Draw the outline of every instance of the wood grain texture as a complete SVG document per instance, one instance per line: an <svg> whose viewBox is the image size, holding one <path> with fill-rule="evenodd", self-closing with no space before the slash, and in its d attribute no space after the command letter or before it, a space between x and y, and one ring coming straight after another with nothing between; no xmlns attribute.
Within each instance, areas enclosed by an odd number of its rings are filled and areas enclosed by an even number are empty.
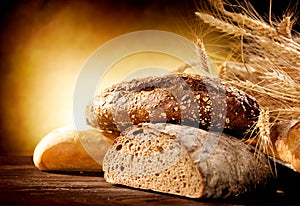
<svg viewBox="0 0 300 206"><path fill-rule="evenodd" d="M0 157L0 205L201 205L259 205L300 205L299 190L292 190L293 186L300 184L300 177L298 173L293 172L284 168L279 168L279 175L282 174L287 177L280 181L278 187L285 189L289 188L291 192L257 195L250 195L239 199L219 200L214 201L201 199L197 200L177 197L172 195L167 195L154 192L148 192L141 190L133 189L125 187L115 186L105 182L103 177L103 173L64 173L54 173L42 172L35 168L32 161L32 157L8 156L10 157Z"/></svg>

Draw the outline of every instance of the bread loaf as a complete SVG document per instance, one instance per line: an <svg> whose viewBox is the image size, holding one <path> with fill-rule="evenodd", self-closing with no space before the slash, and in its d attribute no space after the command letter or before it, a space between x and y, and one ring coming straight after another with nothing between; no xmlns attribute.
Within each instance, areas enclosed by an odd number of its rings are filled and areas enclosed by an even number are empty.
<svg viewBox="0 0 300 206"><path fill-rule="evenodd" d="M237 139L224 134L212 133L199 129L191 127L171 124L161 124L145 124L135 125L125 130L115 141L104 157L103 164L104 178L109 182L115 184L120 184L133 187L184 196L194 198L209 198L234 197L252 191L256 191L267 186L272 177L267 158L262 153L253 154L253 148Z"/></svg>
<svg viewBox="0 0 300 206"><path fill-rule="evenodd" d="M129 82L122 82L107 89L95 97L91 104L87 106L86 115L87 123L102 130L107 133L113 138L119 135L119 133L128 127L141 123L149 122L156 123L170 123L190 126L208 130L216 130L220 132L224 129L224 132L239 137L243 137L246 132L256 123L260 112L259 107L255 99L251 96L231 86L223 84L219 80L207 77L202 77L198 75L175 73L159 77L152 77L136 79Z"/></svg>
<svg viewBox="0 0 300 206"><path fill-rule="evenodd" d="M292 120L290 121L285 121L277 122L273 127L271 131L271 137L272 141L275 146L275 150L277 158L285 162L286 163L291 164L292 168L298 172L300 172L300 120Z"/></svg>
<svg viewBox="0 0 300 206"><path fill-rule="evenodd" d="M82 131L78 131L70 127L63 127L50 132L44 137L38 144L35 149L33 156L33 160L36 167L41 170L46 171L85 171L89 172L96 171L102 171L102 161L105 154L111 144L101 132L95 129L91 129Z"/></svg>

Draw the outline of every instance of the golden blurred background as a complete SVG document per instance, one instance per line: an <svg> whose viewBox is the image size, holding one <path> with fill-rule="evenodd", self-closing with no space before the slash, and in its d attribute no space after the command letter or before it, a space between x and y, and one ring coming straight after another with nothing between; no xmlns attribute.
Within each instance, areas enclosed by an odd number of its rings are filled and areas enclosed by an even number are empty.
<svg viewBox="0 0 300 206"><path fill-rule="evenodd" d="M34 148L41 138L50 131L61 126L73 124L72 114L73 94L77 78L86 60L97 48L106 42L118 36L129 32L148 29L169 31L184 36L193 38L193 29L197 29L199 22L195 19L194 12L198 10L196 0L150 0L146 1L132 0L121 1L111 0L72 0L2 0L0 4L0 43L0 95L1 99L0 104L0 155L32 155Z"/></svg>
<svg viewBox="0 0 300 206"><path fill-rule="evenodd" d="M66 1L56 0L36 0L20 1L9 0L1 2L1 33L0 37L1 47L1 88L0 92L1 102L1 135L0 154L15 154L32 155L34 148L41 138L51 130L61 126L73 124L72 114L73 92L79 72L91 53L104 43L118 36L129 32L148 29L171 31L180 35L187 33L189 18L193 16L194 2L182 1L114 1L104 0L98 1L86 0Z"/></svg>

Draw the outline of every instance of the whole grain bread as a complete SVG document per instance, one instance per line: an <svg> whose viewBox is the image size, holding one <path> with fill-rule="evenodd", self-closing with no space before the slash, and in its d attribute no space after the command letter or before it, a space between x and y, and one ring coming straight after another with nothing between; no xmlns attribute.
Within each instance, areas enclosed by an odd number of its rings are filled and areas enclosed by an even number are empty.
<svg viewBox="0 0 300 206"><path fill-rule="evenodd" d="M145 189L195 198L209 198L234 197L244 193L258 190L267 187L267 185L272 179L271 170L269 167L267 157L259 153L253 154L253 148L237 139L224 134L213 133L192 127L172 124L156 123L158 124L143 124L135 125L125 130L115 141L104 157L103 164L104 178L109 182L115 184L120 184L137 188Z"/></svg>
<svg viewBox="0 0 300 206"><path fill-rule="evenodd" d="M87 106L86 115L87 123L102 130L114 139L121 132L132 125L148 122L155 123L170 123L190 126L212 131L224 132L241 138L253 127L257 120L260 112L258 104L253 97L231 86L224 84L217 79L193 74L177 73L173 73L164 76L135 79L128 82L122 82L106 89L101 93L95 96L94 100Z"/></svg>

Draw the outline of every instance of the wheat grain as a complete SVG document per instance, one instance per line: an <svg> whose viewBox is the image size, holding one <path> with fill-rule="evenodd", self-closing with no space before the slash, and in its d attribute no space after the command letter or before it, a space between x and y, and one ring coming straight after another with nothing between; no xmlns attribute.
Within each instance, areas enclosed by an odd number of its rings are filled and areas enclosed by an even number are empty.
<svg viewBox="0 0 300 206"><path fill-rule="evenodd" d="M220 31L225 33L229 35L238 36L240 36L245 35L245 31L243 29L226 22L220 20L209 14L204 13L200 12L195 12L196 15L200 18L206 23Z"/></svg>
<svg viewBox="0 0 300 206"><path fill-rule="evenodd" d="M284 17L282 21L278 24L278 33L282 35L283 35L288 38L292 38L292 36L291 32L292 28L291 17L287 16L288 17Z"/></svg>
<svg viewBox="0 0 300 206"><path fill-rule="evenodd" d="M270 123L269 112L270 111L266 110L262 109L256 126L259 130L259 132L256 138L257 142L256 143L256 150L262 151L264 153L269 155L273 158L273 162L276 162L275 156L276 158L276 156L273 143L272 143L270 135L270 128L272 127L272 123ZM272 176L277 177L277 170L275 166L274 171L272 170L270 171L274 172ZM272 168L270 160L269 162L270 168ZM258 158L260 158L259 155Z"/></svg>
<svg viewBox="0 0 300 206"><path fill-rule="evenodd" d="M269 23L263 20L249 3L245 3L246 7L239 7L243 12L239 13L232 7L233 12L226 11L222 0L208 0L213 8L216 9L207 13L202 11L195 13L202 21L211 26L211 28L222 32L224 36L230 36L235 43L241 41L239 50L237 45L233 48L234 55L228 55L229 59L225 60L216 56L209 55L219 68L220 74L220 78L227 83L247 92L256 98L261 108L261 113L258 121L254 128L250 129L248 136L255 136L245 142L255 145L257 150L261 150L275 158L276 156L270 135L270 131L275 123L300 118L300 34L297 33L293 36L291 32L292 27L295 23L295 19L291 13L277 23L272 21L269 14Z"/></svg>

